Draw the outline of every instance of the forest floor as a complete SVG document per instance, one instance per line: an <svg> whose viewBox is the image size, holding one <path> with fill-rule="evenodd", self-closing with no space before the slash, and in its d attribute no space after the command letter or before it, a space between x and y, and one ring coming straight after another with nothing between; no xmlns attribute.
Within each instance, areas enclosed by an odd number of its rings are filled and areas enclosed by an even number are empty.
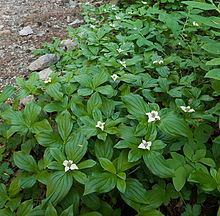
<svg viewBox="0 0 220 216"><path fill-rule="evenodd" d="M81 0L77 1L67 0L0 0L0 77L0 89L4 86L14 83L17 76L27 76L29 73L27 66L36 58L32 55L32 51L42 46L46 42L51 42L54 37L66 38L66 29L68 26L77 27L82 17L80 17L81 11L80 6L83 1ZM19 33L23 28L28 26L34 31L29 35L23 36Z"/></svg>

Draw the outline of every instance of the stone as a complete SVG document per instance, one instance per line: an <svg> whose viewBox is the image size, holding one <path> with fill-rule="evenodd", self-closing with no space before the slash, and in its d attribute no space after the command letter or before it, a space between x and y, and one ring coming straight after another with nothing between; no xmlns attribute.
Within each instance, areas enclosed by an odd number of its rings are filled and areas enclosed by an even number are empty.
<svg viewBox="0 0 220 216"><path fill-rule="evenodd" d="M58 56L54 54L46 54L40 57L29 65L28 69L31 71L39 71L44 69L48 67L53 64L54 64L59 60L59 56Z"/></svg>
<svg viewBox="0 0 220 216"><path fill-rule="evenodd" d="M4 36L5 35L6 36L11 34L11 31L9 30L3 30L1 31L0 32L0 36Z"/></svg>
<svg viewBox="0 0 220 216"><path fill-rule="evenodd" d="M34 96L33 95L29 95L20 100L20 105L24 105L24 106L29 102L33 101L34 100Z"/></svg>
<svg viewBox="0 0 220 216"><path fill-rule="evenodd" d="M4 25L0 25L0 29L1 31L4 27Z"/></svg>
<svg viewBox="0 0 220 216"><path fill-rule="evenodd" d="M61 47L68 51L73 50L77 45L78 44L70 39L65 39L67 40L63 40L61 43Z"/></svg>
<svg viewBox="0 0 220 216"><path fill-rule="evenodd" d="M53 72L51 68L47 68L43 70L38 73L39 74L39 78L42 80L48 80L49 77L52 72Z"/></svg>
<svg viewBox="0 0 220 216"><path fill-rule="evenodd" d="M1 50L0 48L0 57L1 59L4 55L4 50Z"/></svg>
<svg viewBox="0 0 220 216"><path fill-rule="evenodd" d="M84 22L85 21L77 19L72 22L67 25L73 25L80 24Z"/></svg>
<svg viewBox="0 0 220 216"><path fill-rule="evenodd" d="M71 8L75 8L77 6L77 2L72 0L69 0L69 5Z"/></svg>
<svg viewBox="0 0 220 216"><path fill-rule="evenodd" d="M22 36L27 36L33 34L33 31L31 27L29 26L24 27L20 32L19 30L19 35Z"/></svg>

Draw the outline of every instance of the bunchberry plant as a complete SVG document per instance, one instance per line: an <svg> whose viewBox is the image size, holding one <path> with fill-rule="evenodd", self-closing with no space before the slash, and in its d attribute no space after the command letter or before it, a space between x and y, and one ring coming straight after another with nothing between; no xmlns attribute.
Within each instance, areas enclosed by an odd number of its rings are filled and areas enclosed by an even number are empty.
<svg viewBox="0 0 220 216"><path fill-rule="evenodd" d="M0 215L43 215L49 216L58 215L64 216L79 215L85 216L136 215L150 216L171 215L217 215L220 195L220 140L219 125L220 105L219 101L220 91L220 73L219 64L220 44L218 40L220 33L219 5L213 1L197 1L153 0L151 1L136 1L132 3L121 2L117 5L110 4L94 7L89 4L84 5L84 15L85 23L77 29L68 28L69 36L78 43L75 50L66 51L61 48L59 39L35 53L40 54L50 52L60 56L60 61L52 67L53 73L45 80L40 79L38 73L32 73L27 80L17 78L17 88L7 87L0 95L1 140L0 147L1 168L9 176L0 183ZM22 107L20 102L25 97L32 98Z"/></svg>

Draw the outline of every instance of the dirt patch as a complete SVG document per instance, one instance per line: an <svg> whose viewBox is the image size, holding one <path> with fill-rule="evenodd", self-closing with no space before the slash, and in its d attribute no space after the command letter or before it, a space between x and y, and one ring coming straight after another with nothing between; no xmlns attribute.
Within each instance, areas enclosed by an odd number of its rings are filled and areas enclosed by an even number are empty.
<svg viewBox="0 0 220 216"><path fill-rule="evenodd" d="M78 24L70 25L77 19L82 20L81 13L81 4L86 1L59 0L0 0L0 77L0 88L9 84L14 83L15 78L19 76L29 75L27 67L35 58L32 54L33 50L41 47L43 43L52 41L53 37L66 38L66 26L72 26L74 27ZM18 31L29 25L33 29L33 34L26 36L20 36Z"/></svg>

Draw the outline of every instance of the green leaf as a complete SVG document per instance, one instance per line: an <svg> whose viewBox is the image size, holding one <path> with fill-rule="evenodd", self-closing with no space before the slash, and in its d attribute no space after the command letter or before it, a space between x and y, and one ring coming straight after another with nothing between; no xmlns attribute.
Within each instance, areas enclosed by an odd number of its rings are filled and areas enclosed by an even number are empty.
<svg viewBox="0 0 220 216"><path fill-rule="evenodd" d="M138 119L145 119L146 115L147 112L149 108L148 107L144 100L140 95L134 94L130 94L125 96L124 97L123 95L122 100L126 106L128 112Z"/></svg>
<svg viewBox="0 0 220 216"><path fill-rule="evenodd" d="M188 1L182 1L181 3L185 4L193 8L197 8L203 10L215 10L218 8L212 4L209 4L204 2Z"/></svg>
<svg viewBox="0 0 220 216"><path fill-rule="evenodd" d="M92 94L93 92L93 90L89 88L82 88L78 89L77 93L78 91L78 95L83 96L88 96Z"/></svg>
<svg viewBox="0 0 220 216"><path fill-rule="evenodd" d="M81 133L77 133L72 137L74 138L69 139L66 145L65 146L65 151L68 158L68 160L72 160L75 162L73 163L78 163L83 157L86 154L87 148L88 143L84 135L80 134Z"/></svg>
<svg viewBox="0 0 220 216"><path fill-rule="evenodd" d="M127 59L126 62L127 67L128 66L135 65L142 61L143 59L144 58L140 55L134 55L134 57L130 59ZM145 40L145 44L148 45L149 45L148 41Z"/></svg>
<svg viewBox="0 0 220 216"><path fill-rule="evenodd" d="M22 203L21 204L18 209L17 212L17 214L15 215L20 216L24 216L31 215L31 213L33 206L32 200L28 200Z"/></svg>
<svg viewBox="0 0 220 216"><path fill-rule="evenodd" d="M61 137L64 141L65 142L67 141L72 130L73 124L70 113L67 111L63 111L56 119L56 120L58 127L58 131Z"/></svg>
<svg viewBox="0 0 220 216"><path fill-rule="evenodd" d="M203 49L210 53L218 55L220 54L220 43L218 42L214 42L216 43L208 43L202 46Z"/></svg>
<svg viewBox="0 0 220 216"><path fill-rule="evenodd" d="M49 84L46 89L46 93L50 96L56 100L61 101L62 101L63 97L63 93L59 90L61 90L61 84L59 83L51 83L53 84Z"/></svg>
<svg viewBox="0 0 220 216"><path fill-rule="evenodd" d="M104 83L108 80L108 75L107 73L102 71L103 72L100 72L96 73L94 77L93 76L92 84L94 89L95 89L99 86Z"/></svg>
<svg viewBox="0 0 220 216"><path fill-rule="evenodd" d="M79 169L83 169L90 168L96 165L96 162L94 160L90 159L83 161L77 165Z"/></svg>
<svg viewBox="0 0 220 216"><path fill-rule="evenodd" d="M49 149L51 154L56 161L59 162L64 162L62 161L66 160L64 153L62 152L61 151L59 148L51 148Z"/></svg>
<svg viewBox="0 0 220 216"><path fill-rule="evenodd" d="M56 210L51 203L50 203L46 209L45 214L45 216L57 216L57 211Z"/></svg>
<svg viewBox="0 0 220 216"><path fill-rule="evenodd" d="M188 138L192 138L192 132L185 121L180 117L175 114L176 113L170 112L163 115L161 120L160 122L159 129L165 133L166 133L172 136L183 136Z"/></svg>
<svg viewBox="0 0 220 216"><path fill-rule="evenodd" d="M0 209L3 208L8 199L8 197L6 187L5 185L1 183L0 186Z"/></svg>
<svg viewBox="0 0 220 216"><path fill-rule="evenodd" d="M38 105L32 102L27 104L26 105L23 113L23 117L25 121L28 126L29 127L33 126L32 125L37 119L41 111L41 107Z"/></svg>
<svg viewBox="0 0 220 216"><path fill-rule="evenodd" d="M9 109L7 110L1 114L1 117L8 122L9 122L14 125L24 125L24 123L23 116L21 112L14 111L11 109Z"/></svg>
<svg viewBox="0 0 220 216"><path fill-rule="evenodd" d="M113 86L107 85L103 86L101 86L97 88L96 87L96 91L104 95L106 95L110 97L112 97L115 93L114 89L111 87Z"/></svg>
<svg viewBox="0 0 220 216"><path fill-rule="evenodd" d="M110 161L113 155L113 143L110 137L108 136L105 142L98 140L95 142L94 151L95 149L95 154L97 158L101 158L103 157L109 159Z"/></svg>
<svg viewBox="0 0 220 216"><path fill-rule="evenodd" d="M72 175L76 181L82 184L86 184L86 183L88 179L87 180L87 175L86 174L82 172L77 170L77 171L72 173Z"/></svg>
<svg viewBox="0 0 220 216"><path fill-rule="evenodd" d="M38 170L38 167L36 162L32 156L30 155L24 154L24 153L20 151L21 152L15 152L13 156L14 161L16 166L20 168L21 169L26 170L24 171L34 172Z"/></svg>
<svg viewBox="0 0 220 216"><path fill-rule="evenodd" d="M99 94L100 93L95 92L89 99L87 103L87 109L88 113L89 113L91 114L93 110L97 108L98 109L100 108L102 104L102 100Z"/></svg>
<svg viewBox="0 0 220 216"><path fill-rule="evenodd" d="M168 178L173 177L174 173L174 172L170 167L169 169L168 164L167 162L160 153L155 152L151 151L149 151L149 152L143 155L143 157L145 164L151 172L155 175L159 176L161 178Z"/></svg>
<svg viewBox="0 0 220 216"><path fill-rule="evenodd" d="M143 154L141 150L137 148L138 149L133 149L129 151L128 157L128 161L130 162L134 162L139 160L140 159L141 159Z"/></svg>
<svg viewBox="0 0 220 216"><path fill-rule="evenodd" d="M71 206L70 206L62 212L60 216L74 216L74 209L72 204Z"/></svg>
<svg viewBox="0 0 220 216"><path fill-rule="evenodd" d="M182 167L177 168L174 173L175 176L173 178L173 183L176 190L179 191L182 189L185 184L187 177L187 172L185 168L181 166Z"/></svg>
<svg viewBox="0 0 220 216"><path fill-rule="evenodd" d="M154 140L156 141L153 141L151 148L152 150L157 151L155 150L160 150L166 147L166 145L163 141L159 140Z"/></svg>
<svg viewBox="0 0 220 216"><path fill-rule="evenodd" d="M73 180L71 176L61 171L56 171L58 172L54 172L48 180L47 185L46 200L44 201L49 202L50 202L54 205L55 205L66 196L72 186Z"/></svg>
<svg viewBox="0 0 220 216"><path fill-rule="evenodd" d="M90 208L92 210L97 210L99 209L101 205L101 201L99 197L94 193L93 194L89 194L89 195L82 196L82 200L83 204Z"/></svg>
<svg viewBox="0 0 220 216"><path fill-rule="evenodd" d="M35 136L39 144L45 147L60 147L63 143L60 137L56 134L49 132L43 132L41 133L35 135L37 136Z"/></svg>
<svg viewBox="0 0 220 216"><path fill-rule="evenodd" d="M200 184L203 190L209 192L215 190L217 188L217 184L213 177L209 174L204 172L205 171L199 170L197 170L192 173L191 174L189 178L189 181L192 182Z"/></svg>
<svg viewBox="0 0 220 216"><path fill-rule="evenodd" d="M28 131L27 127L23 125L18 125L20 126L11 126L7 131L6 136L8 140L14 133L19 132L24 135L24 133L25 135Z"/></svg>
<svg viewBox="0 0 220 216"><path fill-rule="evenodd" d="M122 172L127 170L138 164L138 162L128 162L128 154L126 150L125 151L121 151L121 152L118 158L117 159L117 172Z"/></svg>
<svg viewBox="0 0 220 216"><path fill-rule="evenodd" d="M116 170L115 167L111 161L105 158L99 158L100 165L101 165L103 169L113 174L116 174Z"/></svg>
<svg viewBox="0 0 220 216"><path fill-rule="evenodd" d="M60 103L60 100L59 102L55 101L57 102L52 102L45 105L43 109L44 111L50 113L55 112L59 112L64 110L65 109L64 105Z"/></svg>
<svg viewBox="0 0 220 216"><path fill-rule="evenodd" d="M215 58L211 60L206 63L206 65L214 66L215 65L220 65L220 58Z"/></svg>
<svg viewBox="0 0 220 216"><path fill-rule="evenodd" d="M53 130L47 119L44 119L44 120L37 122L32 125L32 131L37 134L43 132L41 131L46 132L52 132Z"/></svg>
<svg viewBox="0 0 220 216"><path fill-rule="evenodd" d="M140 204L145 204L145 205L149 204L147 191L145 190L143 185L136 179L128 179L126 182L126 188L125 192L122 197L130 200L134 202L136 202Z"/></svg>
<svg viewBox="0 0 220 216"><path fill-rule="evenodd" d="M15 88L11 86L7 86L7 88L6 86L2 92L1 91L0 98L0 104L6 101L7 99L11 97L14 92Z"/></svg>
<svg viewBox="0 0 220 216"><path fill-rule="evenodd" d="M216 165L213 159L211 158L203 158L198 161L206 165L211 167L215 167Z"/></svg>
<svg viewBox="0 0 220 216"><path fill-rule="evenodd" d="M91 212L88 212L81 215L82 216L104 216L100 213L95 211Z"/></svg>
<svg viewBox="0 0 220 216"><path fill-rule="evenodd" d="M207 78L211 78L216 80L220 80L220 68L215 68L217 69L213 69L207 72L205 76Z"/></svg>
<svg viewBox="0 0 220 216"><path fill-rule="evenodd" d="M95 192L102 193L106 193L110 191L115 187L117 180L116 176L110 173L106 172L102 173L97 173L89 177L89 178L85 186L84 196L85 195Z"/></svg>
<svg viewBox="0 0 220 216"><path fill-rule="evenodd" d="M126 181L122 179L118 178L117 181L117 185L116 183L117 188L121 193L125 193L126 187Z"/></svg>
<svg viewBox="0 0 220 216"><path fill-rule="evenodd" d="M29 188L34 187L32 186L36 183L36 179L35 176L23 174L21 174L20 177L19 181L20 180L19 184L20 182L20 186L23 190L25 188Z"/></svg>

